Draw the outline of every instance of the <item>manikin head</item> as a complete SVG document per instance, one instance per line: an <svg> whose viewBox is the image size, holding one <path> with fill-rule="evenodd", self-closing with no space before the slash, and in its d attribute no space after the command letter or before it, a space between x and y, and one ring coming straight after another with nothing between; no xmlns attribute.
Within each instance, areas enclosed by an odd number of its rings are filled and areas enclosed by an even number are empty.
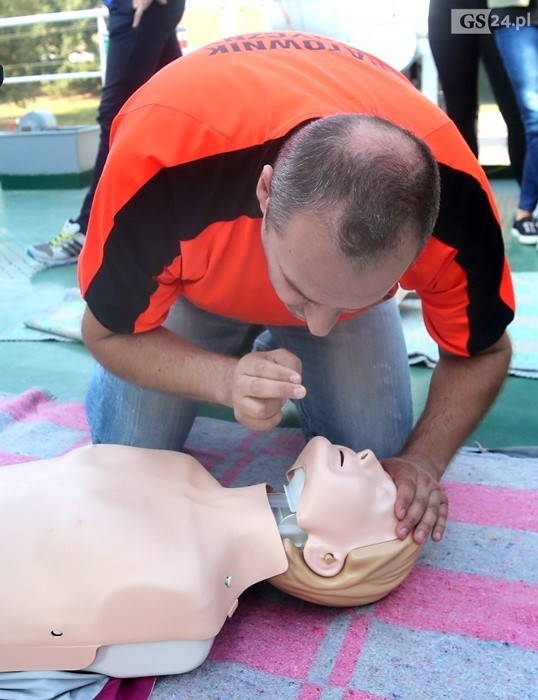
<svg viewBox="0 0 538 700"><path fill-rule="evenodd" d="M397 539L395 532L397 522L394 513L396 490L394 483L371 451L365 450L358 453L341 446L333 445L323 437L314 437L305 447L288 473L292 491L291 500L296 499L296 522L307 539L302 543L284 538L284 544L290 567L285 573L271 579L273 585L295 596L318 604L348 606L370 603L386 595L404 580L422 549L409 535L403 542Z"/></svg>
<svg viewBox="0 0 538 700"><path fill-rule="evenodd" d="M284 145L273 166L265 165L258 182L257 195L264 218L262 236L271 281L277 294L293 315L305 321L313 335L327 335L342 313L364 309L384 299L418 254L433 229L439 206L439 175L436 162L427 145L409 132L383 119L359 114L340 114L316 120L295 132Z"/></svg>

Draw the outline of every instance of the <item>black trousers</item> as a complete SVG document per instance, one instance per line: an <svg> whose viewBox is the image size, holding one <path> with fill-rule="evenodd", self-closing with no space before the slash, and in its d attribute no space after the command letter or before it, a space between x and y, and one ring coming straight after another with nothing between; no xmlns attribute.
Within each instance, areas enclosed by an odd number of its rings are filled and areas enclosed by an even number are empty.
<svg viewBox="0 0 538 700"><path fill-rule="evenodd" d="M526 147L525 133L517 103L493 35L489 34L451 34L451 9L486 9L486 0L430 0L428 21L430 45L445 98L447 115L453 120L474 153L478 155L477 127L478 109L478 76L479 60L483 62L494 95L500 111L507 125L509 156L515 178L521 183Z"/></svg>
<svg viewBox="0 0 538 700"><path fill-rule="evenodd" d="M182 55L175 31L184 11L186 0L168 0L166 6L154 1L143 14L141 22L137 28L132 27L134 13L131 0L113 0L111 5L108 25L109 39L106 68L106 77L98 112L97 120L100 126L100 141L91 184L76 221L80 224L82 231L86 230L96 188L108 154L111 125L114 118L127 99L156 72L168 63Z"/></svg>

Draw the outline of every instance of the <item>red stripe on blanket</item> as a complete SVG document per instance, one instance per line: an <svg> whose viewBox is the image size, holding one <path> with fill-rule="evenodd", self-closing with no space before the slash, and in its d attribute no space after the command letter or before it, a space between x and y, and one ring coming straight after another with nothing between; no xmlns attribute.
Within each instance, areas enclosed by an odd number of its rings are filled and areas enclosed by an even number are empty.
<svg viewBox="0 0 538 700"><path fill-rule="evenodd" d="M4 466L35 461L34 457L23 455L10 453L0 452L0 466Z"/></svg>
<svg viewBox="0 0 538 700"><path fill-rule="evenodd" d="M309 684L302 687L298 696L296 700L321 700L322 697L323 687L318 685Z"/></svg>
<svg viewBox="0 0 538 700"><path fill-rule="evenodd" d="M457 633L481 639L512 643L530 649L538 649L538 586L520 581L514 581L422 567L417 567L400 587L389 596L377 604L374 615L377 620L410 628Z"/></svg>
<svg viewBox="0 0 538 700"><path fill-rule="evenodd" d="M330 679L330 683L339 686L347 686L355 669L356 663L362 650L363 645L372 619L370 616L357 616L351 623L347 632L340 652L336 660Z"/></svg>
<svg viewBox="0 0 538 700"><path fill-rule="evenodd" d="M463 483L448 482L444 484L449 500L449 518L455 521L495 527L503 527L531 531L538 531L538 491L518 490L501 487L496 487Z"/></svg>
<svg viewBox="0 0 538 700"><path fill-rule="evenodd" d="M303 680L308 677L308 672L326 636L330 624L334 616L327 609L311 607L297 608L296 604L289 604L260 600L247 602L249 597L247 592L240 601L238 610L225 625L216 639L209 656L213 661L241 663L261 671L294 679ZM284 649L293 650L293 653L283 653Z"/></svg>
<svg viewBox="0 0 538 700"><path fill-rule="evenodd" d="M27 421L47 421L71 429L85 431L89 430L84 407L81 403L75 402L58 403L42 392L32 389L19 396L4 398L0 399L0 410L10 415L14 420L22 422Z"/></svg>

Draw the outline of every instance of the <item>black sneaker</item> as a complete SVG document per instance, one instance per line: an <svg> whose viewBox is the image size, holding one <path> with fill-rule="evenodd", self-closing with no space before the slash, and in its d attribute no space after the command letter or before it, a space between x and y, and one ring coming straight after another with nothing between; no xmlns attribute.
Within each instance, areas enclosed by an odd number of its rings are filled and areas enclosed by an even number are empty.
<svg viewBox="0 0 538 700"><path fill-rule="evenodd" d="M512 227L512 235L518 239L521 244L538 244L538 223L531 215L518 220L514 220Z"/></svg>

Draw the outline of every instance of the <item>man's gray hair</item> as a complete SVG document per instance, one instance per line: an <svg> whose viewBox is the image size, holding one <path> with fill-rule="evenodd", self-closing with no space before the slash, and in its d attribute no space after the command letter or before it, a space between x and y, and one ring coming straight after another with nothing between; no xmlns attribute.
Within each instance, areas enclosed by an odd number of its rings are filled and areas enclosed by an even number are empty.
<svg viewBox="0 0 538 700"><path fill-rule="evenodd" d="M427 144L408 131L384 119L363 114L338 114L313 121L292 135L277 155L270 187L270 200L266 217L267 225L282 234L291 217L299 213L315 216L334 235L337 246L349 261L360 266L381 260L385 253L395 249L405 236L416 236L418 252L430 235L438 214L440 193L440 182L438 166Z"/></svg>

